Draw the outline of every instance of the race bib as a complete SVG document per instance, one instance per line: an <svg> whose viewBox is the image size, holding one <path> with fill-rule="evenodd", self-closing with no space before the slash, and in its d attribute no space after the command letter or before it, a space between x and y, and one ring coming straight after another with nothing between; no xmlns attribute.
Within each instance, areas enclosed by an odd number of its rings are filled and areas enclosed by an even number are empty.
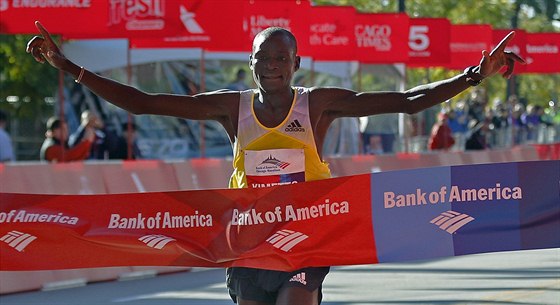
<svg viewBox="0 0 560 305"><path fill-rule="evenodd" d="M249 150L245 151L245 170L249 188L266 187L301 182L305 182L305 159L303 149L276 149L272 150L252 151Z"/></svg>

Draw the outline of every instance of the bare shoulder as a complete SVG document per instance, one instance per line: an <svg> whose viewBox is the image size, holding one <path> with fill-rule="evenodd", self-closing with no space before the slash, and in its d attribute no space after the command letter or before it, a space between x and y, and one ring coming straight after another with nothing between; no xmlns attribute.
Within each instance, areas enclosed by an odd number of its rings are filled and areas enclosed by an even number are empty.
<svg viewBox="0 0 560 305"><path fill-rule="evenodd" d="M309 100L312 105L321 105L324 107L328 106L329 104L343 102L351 97L356 95L355 91L349 89L337 87L311 87Z"/></svg>

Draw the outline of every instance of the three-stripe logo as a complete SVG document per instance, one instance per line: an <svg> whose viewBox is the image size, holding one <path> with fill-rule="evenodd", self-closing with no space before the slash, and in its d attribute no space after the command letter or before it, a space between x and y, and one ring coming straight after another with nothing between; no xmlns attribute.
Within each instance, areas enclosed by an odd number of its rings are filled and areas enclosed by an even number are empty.
<svg viewBox="0 0 560 305"><path fill-rule="evenodd" d="M162 235L146 235L141 237L137 240L139 240L143 242L149 247L157 249L161 249L170 242L175 241L173 238Z"/></svg>
<svg viewBox="0 0 560 305"><path fill-rule="evenodd" d="M308 238L308 236L300 232L284 229L279 231L278 231L267 239L266 241L274 246L274 247L286 252L290 251L292 248L304 240Z"/></svg>
<svg viewBox="0 0 560 305"><path fill-rule="evenodd" d="M5 235L0 238L0 241L7 243L9 246L20 252L22 252L30 243L34 241L37 237L29 234L13 230L9 232Z"/></svg>
<svg viewBox="0 0 560 305"><path fill-rule="evenodd" d="M451 234L455 233L459 229L468 223L474 220L474 218L467 214L461 213L454 211L451 210L444 212L430 221L430 223L437 225L441 229L446 231Z"/></svg>
<svg viewBox="0 0 560 305"><path fill-rule="evenodd" d="M296 119L289 124L288 125L285 129L286 132L305 132L305 128L303 128L300 122Z"/></svg>

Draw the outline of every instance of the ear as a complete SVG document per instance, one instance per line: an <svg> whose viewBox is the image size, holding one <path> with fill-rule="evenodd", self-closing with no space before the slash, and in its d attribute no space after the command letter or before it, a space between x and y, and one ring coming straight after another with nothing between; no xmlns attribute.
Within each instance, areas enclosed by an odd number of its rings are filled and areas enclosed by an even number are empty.
<svg viewBox="0 0 560 305"><path fill-rule="evenodd" d="M300 67L301 59L301 57L300 56L296 56L294 66L294 71L298 71Z"/></svg>

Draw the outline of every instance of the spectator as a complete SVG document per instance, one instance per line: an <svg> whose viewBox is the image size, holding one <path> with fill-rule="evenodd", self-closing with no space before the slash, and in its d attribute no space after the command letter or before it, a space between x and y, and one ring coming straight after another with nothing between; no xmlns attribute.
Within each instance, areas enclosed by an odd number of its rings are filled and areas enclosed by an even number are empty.
<svg viewBox="0 0 560 305"><path fill-rule="evenodd" d="M90 153L88 154L87 159L96 159L98 160L107 159L108 155L108 149L106 143L106 133L104 130L104 124L100 118L92 112L88 110L86 110L81 113L81 122L77 130L69 136L68 145L73 148L77 143L81 142L87 129L90 128L94 131L95 138L91 146Z"/></svg>
<svg viewBox="0 0 560 305"><path fill-rule="evenodd" d="M129 159L129 154L128 152L131 148L130 159L141 159L141 153L137 144L136 135L137 127L135 123L130 124L131 128L128 129L129 124L125 122L122 126L122 134L117 138L116 145L115 149L109 152L109 159Z"/></svg>
<svg viewBox="0 0 560 305"><path fill-rule="evenodd" d="M448 122L450 129L451 127L453 137L456 143L455 145L459 150L463 150L465 145L466 137L469 129L468 126L469 121L468 116L468 104L464 101L458 101L455 106L455 107L450 110L448 114Z"/></svg>
<svg viewBox="0 0 560 305"><path fill-rule="evenodd" d="M0 162L14 161L15 159L12 142L9 134L5 130L7 123L7 114L3 111L0 110Z"/></svg>
<svg viewBox="0 0 560 305"><path fill-rule="evenodd" d="M241 68L237 70L236 77L234 81L228 85L227 89L238 91L242 91L250 88L245 84L246 72L245 70Z"/></svg>
<svg viewBox="0 0 560 305"><path fill-rule="evenodd" d="M47 122L47 130L45 134L46 138L42 145L40 152L40 159L52 162L64 162L77 161L87 159L95 136L93 128L88 127L85 130L83 139L73 147L68 146L68 129L66 123L57 117L51 117Z"/></svg>
<svg viewBox="0 0 560 305"><path fill-rule="evenodd" d="M452 131L448 124L449 117L447 113L439 113L437 122L433 125L428 143L428 148L431 150L447 150L452 147L456 143L452 135Z"/></svg>
<svg viewBox="0 0 560 305"><path fill-rule="evenodd" d="M382 154L380 153L388 154L394 152L394 144L398 130L398 114L381 114L379 115L371 116L360 119L362 124L362 136L364 147L364 153L369 154Z"/></svg>
<svg viewBox="0 0 560 305"><path fill-rule="evenodd" d="M481 122L475 123L471 130L471 135L467 140L465 146L465 150L481 150L488 149L491 147L488 140L490 128L490 121L484 120Z"/></svg>

